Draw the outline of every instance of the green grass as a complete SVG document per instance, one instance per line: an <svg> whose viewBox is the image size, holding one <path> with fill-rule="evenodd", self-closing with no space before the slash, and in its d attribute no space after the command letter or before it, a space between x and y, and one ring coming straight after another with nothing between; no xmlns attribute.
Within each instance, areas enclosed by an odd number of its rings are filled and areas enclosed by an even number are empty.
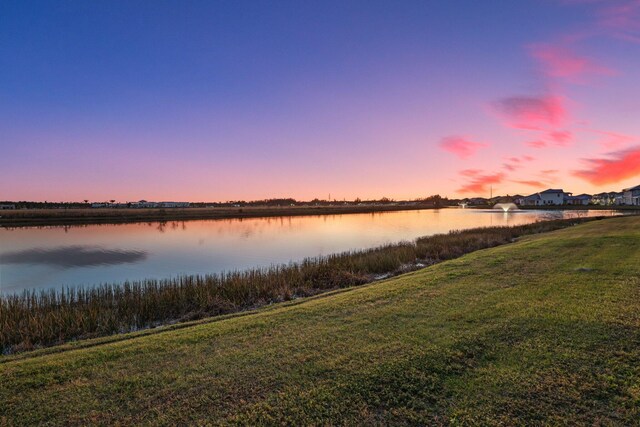
<svg viewBox="0 0 640 427"><path fill-rule="evenodd" d="M88 348L62 347L5 357L0 364L0 424L18 425L129 424L199 425L214 424L325 424L571 425L638 425L640 414L640 217L625 217L592 222L550 233L522 238L516 243L484 250L382 282L271 307L249 314L155 333L147 331L109 342L105 339Z"/></svg>

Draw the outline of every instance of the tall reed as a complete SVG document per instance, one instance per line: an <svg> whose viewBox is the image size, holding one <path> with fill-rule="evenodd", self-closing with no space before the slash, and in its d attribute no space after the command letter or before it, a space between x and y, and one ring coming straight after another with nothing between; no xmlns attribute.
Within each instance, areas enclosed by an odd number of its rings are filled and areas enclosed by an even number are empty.
<svg viewBox="0 0 640 427"><path fill-rule="evenodd" d="M5 354L53 345L73 340L126 332L165 324L236 312L290 299L312 295L334 289L355 286L370 282L383 275L391 275L454 258L473 251L507 243L522 235L551 231L594 218L575 218L577 219L548 221L513 227L494 227L465 230L419 238L412 242L404 242L368 249L305 259L299 262L262 268L205 275L191 275L161 280L146 280L116 284L108 284L85 288L72 288L31 291L0 297L0 352Z"/></svg>

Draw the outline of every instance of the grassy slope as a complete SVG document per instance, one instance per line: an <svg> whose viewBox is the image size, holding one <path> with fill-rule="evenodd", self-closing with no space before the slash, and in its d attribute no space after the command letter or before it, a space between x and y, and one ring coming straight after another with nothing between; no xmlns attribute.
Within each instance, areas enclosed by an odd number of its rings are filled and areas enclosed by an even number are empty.
<svg viewBox="0 0 640 427"><path fill-rule="evenodd" d="M79 350L14 359L0 363L0 424L116 422L166 424L189 423L369 423L598 424L635 424L640 418L640 217L598 221L543 235L527 237L514 244L485 250L387 281L249 315Z"/></svg>

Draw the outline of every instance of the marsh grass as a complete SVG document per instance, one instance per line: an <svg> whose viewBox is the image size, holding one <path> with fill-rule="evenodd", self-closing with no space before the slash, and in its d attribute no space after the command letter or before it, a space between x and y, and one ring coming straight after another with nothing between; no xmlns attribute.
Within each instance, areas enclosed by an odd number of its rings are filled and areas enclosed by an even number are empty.
<svg viewBox="0 0 640 427"><path fill-rule="evenodd" d="M306 259L290 264L207 275L191 275L161 280L146 280L81 288L72 288L32 291L0 297L0 352L7 354L58 344L68 341L121 333L172 323L231 313L341 288L361 285L373 281L382 274L388 276L398 274L442 261L458 257L470 252L511 242L519 236L551 231L596 218L577 218L568 220L545 221L521 226L480 228L418 238L413 242L390 244L375 248Z"/></svg>

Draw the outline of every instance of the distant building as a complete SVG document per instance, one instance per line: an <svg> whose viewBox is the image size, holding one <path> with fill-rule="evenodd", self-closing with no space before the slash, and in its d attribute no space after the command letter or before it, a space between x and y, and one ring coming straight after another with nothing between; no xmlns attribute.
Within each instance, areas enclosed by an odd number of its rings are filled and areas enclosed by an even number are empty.
<svg viewBox="0 0 640 427"><path fill-rule="evenodd" d="M573 205L589 205L591 202L592 204L593 196L586 194L581 194L577 196L573 196L569 198L569 203Z"/></svg>
<svg viewBox="0 0 640 427"><path fill-rule="evenodd" d="M560 205L564 205L570 202L572 193L565 192L561 189L547 189L547 190L524 197L514 199L514 203L523 206L537 206Z"/></svg>
<svg viewBox="0 0 640 427"><path fill-rule="evenodd" d="M640 205L640 185L634 187L623 189L623 201L625 205Z"/></svg>
<svg viewBox="0 0 640 427"><path fill-rule="evenodd" d="M139 201L130 203L130 207L135 208L154 208L158 207L158 203L153 202L149 202L145 200L141 200Z"/></svg>
<svg viewBox="0 0 640 427"><path fill-rule="evenodd" d="M563 205L568 203L572 194L565 192L561 189L548 189L538 194L542 197L543 205Z"/></svg>
<svg viewBox="0 0 640 427"><path fill-rule="evenodd" d="M515 199L514 203L520 206L539 206L543 205L543 201L542 198L539 193L536 193L531 195Z"/></svg>
<svg viewBox="0 0 640 427"><path fill-rule="evenodd" d="M489 200L485 198L477 197L476 198L472 198L468 199L467 204L471 206L486 205L489 203Z"/></svg>
<svg viewBox="0 0 640 427"><path fill-rule="evenodd" d="M592 199L592 203L604 206L608 206L616 204L616 197L622 193L610 192L604 192L593 195Z"/></svg>
<svg viewBox="0 0 640 427"><path fill-rule="evenodd" d="M0 210L12 210L16 209L16 208L15 204L0 204Z"/></svg>
<svg viewBox="0 0 640 427"><path fill-rule="evenodd" d="M157 204L160 206L158 207L167 208L185 208L190 206L190 202L161 202Z"/></svg>

